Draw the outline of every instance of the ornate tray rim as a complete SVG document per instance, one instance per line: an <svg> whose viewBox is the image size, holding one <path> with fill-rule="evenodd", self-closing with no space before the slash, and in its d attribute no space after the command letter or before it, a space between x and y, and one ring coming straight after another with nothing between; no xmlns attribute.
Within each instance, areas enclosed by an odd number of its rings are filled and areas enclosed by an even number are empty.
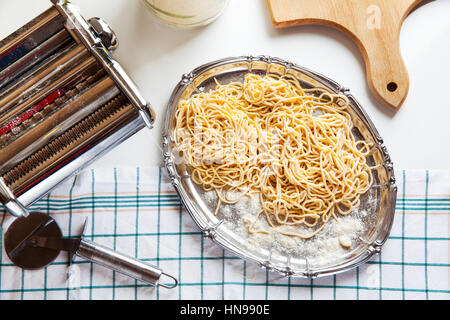
<svg viewBox="0 0 450 320"><path fill-rule="evenodd" d="M247 56L229 57L207 63L182 76L181 80L174 89L167 105L166 115L164 120L162 140L163 156L164 163L171 181L183 204L194 221L203 233L204 237L209 238L215 243L235 255L243 259L255 262L269 271L273 271L287 277L314 278L338 274L356 268L371 259L374 255L379 254L391 231L395 213L397 189L394 166L385 144L370 118L361 105L351 93L349 89L321 74L280 58L263 55L256 56L246 55ZM237 63L252 63L259 62L282 65L287 70L291 69L303 74L317 81L335 93L342 94L347 97L353 110L368 128L376 143L376 147L380 152L384 159L383 165L388 175L390 194L389 205L386 209L386 216L383 222L381 231L372 243L368 243L365 252L348 262L332 268L324 268L320 270L310 270L307 265L306 270L295 270L289 267L281 269L267 261L250 257L241 250L226 243L226 239L218 235L215 228L205 224L199 217L199 213L194 209L192 199L187 197L180 180L177 176L175 166L170 151L169 129L171 118L171 110L179 94L192 84L196 77L211 69L225 65Z"/></svg>

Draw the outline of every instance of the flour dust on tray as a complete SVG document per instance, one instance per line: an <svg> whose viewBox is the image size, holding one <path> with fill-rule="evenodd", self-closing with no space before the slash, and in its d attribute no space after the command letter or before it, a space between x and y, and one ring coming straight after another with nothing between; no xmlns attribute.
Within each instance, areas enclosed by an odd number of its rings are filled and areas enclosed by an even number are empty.
<svg viewBox="0 0 450 320"><path fill-rule="evenodd" d="M259 195L243 196L236 203L221 205L216 212L217 217L222 220L223 225L240 239L244 239L247 247L251 250L257 248L269 250L274 253L278 253L294 257L306 258L311 265L324 265L340 258L359 244L359 239L367 230L367 222L377 203L375 195L371 191L367 196L366 205L346 216L342 216L331 220L314 238L304 239L287 235L291 232L308 232L308 227L289 226L271 227L262 216L255 220L261 210ZM204 193L204 200L212 207L216 208L219 199L214 191Z"/></svg>

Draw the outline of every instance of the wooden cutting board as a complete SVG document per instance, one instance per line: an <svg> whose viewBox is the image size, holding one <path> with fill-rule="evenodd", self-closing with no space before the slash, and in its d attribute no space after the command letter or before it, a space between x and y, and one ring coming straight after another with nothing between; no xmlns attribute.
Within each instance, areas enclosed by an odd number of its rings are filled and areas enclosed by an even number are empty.
<svg viewBox="0 0 450 320"><path fill-rule="evenodd" d="M396 111L400 108L407 96L409 89L409 75L401 55L399 39L402 23L409 13L424 0L267 0L274 25L279 28L310 24L318 24L333 27L344 32L357 44L364 58L366 66L367 79L370 89L377 98Z"/></svg>

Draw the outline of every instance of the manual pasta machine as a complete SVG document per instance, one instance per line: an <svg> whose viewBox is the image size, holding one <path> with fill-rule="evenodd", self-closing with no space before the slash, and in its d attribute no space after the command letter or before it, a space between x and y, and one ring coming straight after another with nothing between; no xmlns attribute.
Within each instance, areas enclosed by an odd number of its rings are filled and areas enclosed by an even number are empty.
<svg viewBox="0 0 450 320"><path fill-rule="evenodd" d="M53 6L0 43L0 203L16 218L4 234L5 251L12 262L23 269L39 269L49 264L63 251L67 251L71 257L78 256L147 283L173 289L177 284L177 280L156 267L83 238L65 239L55 220L45 213L29 212L27 208L47 194L61 182L76 174L102 155L145 127L153 128L154 112L140 94L136 86L117 62L112 59L110 52L117 47L118 42L114 33L102 19L94 18L86 21L68 1L52 0ZM170 286L161 282L164 276L171 281Z"/></svg>
<svg viewBox="0 0 450 320"><path fill-rule="evenodd" d="M52 0L53 6L5 39L0 42L0 201L10 213L17 217L25 216L27 208L52 190L58 184L77 173L102 155L145 127L153 128L154 116L151 106L144 100L133 82L110 54L118 45L116 35L103 20L96 18L85 20L73 5L66 1Z"/></svg>

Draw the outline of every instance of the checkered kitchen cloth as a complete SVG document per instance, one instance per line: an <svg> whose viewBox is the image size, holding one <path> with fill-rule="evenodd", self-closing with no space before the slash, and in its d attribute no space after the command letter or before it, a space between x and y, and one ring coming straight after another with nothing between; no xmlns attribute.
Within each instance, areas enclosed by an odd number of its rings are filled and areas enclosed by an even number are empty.
<svg viewBox="0 0 450 320"><path fill-rule="evenodd" d="M449 229L450 199L450 171L408 171L396 170L399 187L396 216L392 232L381 254L359 268L334 276L315 279L287 279L261 269L257 266L233 256L204 237L182 206L162 168L125 168L86 171L57 188L51 195L38 202L32 209L51 213L61 226L66 237L73 237L79 234L86 217L89 221L86 238L159 266L180 280L180 286L171 290L149 286L89 262L78 260L69 268L67 254L61 254L56 261L44 269L36 271L25 271L12 265L0 243L0 299L81 299L85 300L136 299L243 299L273 300L300 299L450 299ZM15 218L3 212L0 216L2 239L4 232Z"/></svg>

